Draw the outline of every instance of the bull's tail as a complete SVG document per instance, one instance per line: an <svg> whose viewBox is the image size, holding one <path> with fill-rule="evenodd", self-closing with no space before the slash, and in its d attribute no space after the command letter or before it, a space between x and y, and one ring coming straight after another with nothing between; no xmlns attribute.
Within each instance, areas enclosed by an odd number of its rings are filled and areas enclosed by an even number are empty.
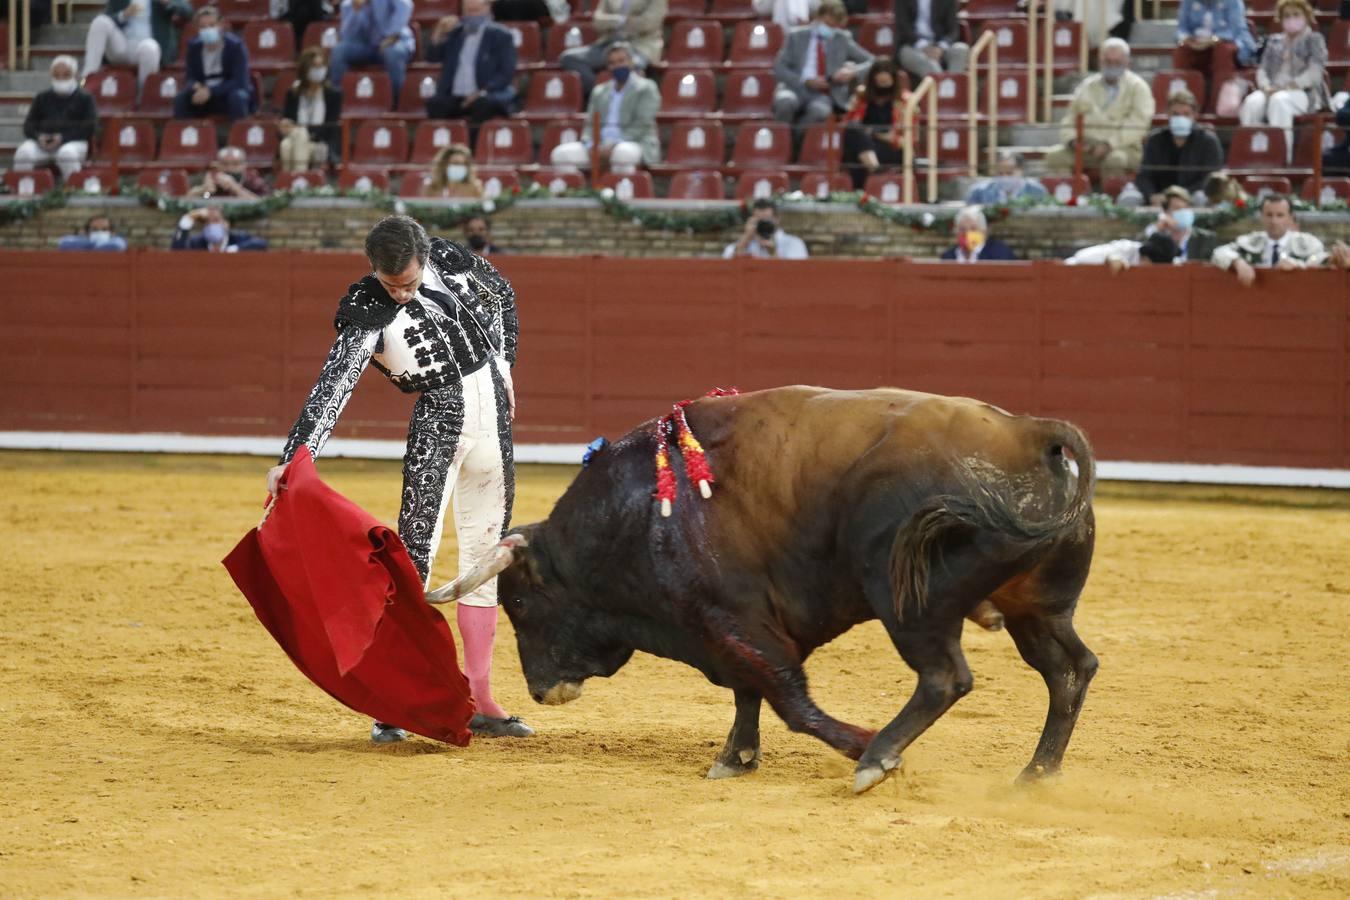
<svg viewBox="0 0 1350 900"><path fill-rule="evenodd" d="M1076 490L1060 510L1041 521L1029 521L1018 511L1016 497L1009 491L968 470L962 469L960 492L935 496L917 509L896 534L892 545L891 572L896 615L900 621L919 617L927 607L930 566L935 554L949 535L958 529L996 535L1013 545L1019 545L1029 550L1076 527L1089 507L1095 484L1095 469L1091 447L1085 435L1072 424L1056 420L1043 420L1046 465L1063 465L1066 449L1078 466Z"/></svg>

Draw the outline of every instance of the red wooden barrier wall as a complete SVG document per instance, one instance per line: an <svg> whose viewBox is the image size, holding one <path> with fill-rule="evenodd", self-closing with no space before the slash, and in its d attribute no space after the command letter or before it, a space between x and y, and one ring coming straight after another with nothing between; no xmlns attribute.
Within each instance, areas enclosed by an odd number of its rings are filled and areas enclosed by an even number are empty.
<svg viewBox="0 0 1350 900"><path fill-rule="evenodd" d="M1341 272L1265 273L1250 291L1207 267L1141 268L1112 279L1101 268L1070 268L1055 263L961 266L894 260L817 260L808 262L502 257L497 263L516 285L521 322L518 441L582 443L601 433L613 436L712 386L760 387L805 382L844 388L890 385L980 397L1011 410L1069 418L1088 430L1102 458L1350 468L1350 286ZM236 256L142 251L125 254L0 253L0 311L9 349L0 360L0 430L167 431L201 434L285 435L331 341L334 301L366 269L362 257L344 254L288 252ZM410 402L372 371L344 415L339 435L402 438Z"/></svg>

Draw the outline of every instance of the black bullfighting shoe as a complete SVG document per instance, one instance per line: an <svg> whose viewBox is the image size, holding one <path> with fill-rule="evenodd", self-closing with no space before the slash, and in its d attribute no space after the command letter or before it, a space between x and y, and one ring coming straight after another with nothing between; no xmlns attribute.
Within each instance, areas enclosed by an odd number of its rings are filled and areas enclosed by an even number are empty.
<svg viewBox="0 0 1350 900"><path fill-rule="evenodd" d="M408 732L399 727L375 721L372 726L370 739L373 743L380 744L395 743L409 740Z"/></svg>
<svg viewBox="0 0 1350 900"><path fill-rule="evenodd" d="M471 732L477 735L491 737L528 737L534 735L535 731L516 716L501 718L488 717L481 714L475 714L471 719L469 725Z"/></svg>

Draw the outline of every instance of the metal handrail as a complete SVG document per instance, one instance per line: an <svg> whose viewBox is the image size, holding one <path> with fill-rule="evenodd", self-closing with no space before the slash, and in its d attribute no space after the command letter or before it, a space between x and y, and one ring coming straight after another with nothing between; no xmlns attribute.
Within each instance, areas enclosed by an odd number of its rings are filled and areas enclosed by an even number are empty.
<svg viewBox="0 0 1350 900"><path fill-rule="evenodd" d="M1089 70L1089 58L1090 42L1087 38L1088 26L1088 0L1077 0L1076 6L1080 28L1080 72L1086 74ZM1099 49L1108 36L1107 18L1107 2L1097 2L1093 4L1095 33L1097 39L1096 44ZM1142 0L1135 0L1136 14L1137 19Z"/></svg>
<svg viewBox="0 0 1350 900"><path fill-rule="evenodd" d="M8 0L8 64L11 72L19 68L19 51L22 50L22 69L28 69L30 64L31 36L31 0ZM21 13L22 25L18 25Z"/></svg>
<svg viewBox="0 0 1350 900"><path fill-rule="evenodd" d="M1029 0L1027 7L1027 101L1026 119L1029 124L1038 122L1037 111L1037 76L1036 55L1038 14L1040 7L1040 0Z"/></svg>
<svg viewBox="0 0 1350 900"><path fill-rule="evenodd" d="M906 100L902 113L902 124L904 132L903 159L903 202L911 205L914 201L914 114L919 102L926 99L928 169L927 174L927 202L932 203L937 201L937 101L936 80L931 76L926 76Z"/></svg>
<svg viewBox="0 0 1350 900"><path fill-rule="evenodd" d="M987 141L990 171L992 172L996 160L998 137L998 49L996 36L992 30L985 30L969 50L968 65L968 154L969 174L972 179L978 176L977 85L977 62L987 48L989 56L989 68L986 74L987 108L988 121L987 128Z"/></svg>
<svg viewBox="0 0 1350 900"><path fill-rule="evenodd" d="M1055 20L1051 4L1054 0L1047 0L1046 16L1044 24L1043 57L1041 61L1043 66L1043 111L1044 121L1048 123L1053 121L1054 40L1055 28Z"/></svg>

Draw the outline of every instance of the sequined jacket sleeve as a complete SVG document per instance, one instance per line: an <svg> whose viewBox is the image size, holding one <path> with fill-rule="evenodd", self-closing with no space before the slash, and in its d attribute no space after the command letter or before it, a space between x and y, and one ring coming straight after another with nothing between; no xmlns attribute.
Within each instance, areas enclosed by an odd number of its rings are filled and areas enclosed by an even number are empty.
<svg viewBox="0 0 1350 900"><path fill-rule="evenodd" d="M519 327L513 287L487 259L475 255L473 267L470 271L470 280L483 303L493 317L493 327L502 338L502 355L513 368L516 361Z"/></svg>
<svg viewBox="0 0 1350 900"><path fill-rule="evenodd" d="M319 375L290 433L280 460L281 464L288 463L302 444L307 445L313 457L317 458L332 432L357 383L376 350L381 330L348 322L342 326Z"/></svg>

